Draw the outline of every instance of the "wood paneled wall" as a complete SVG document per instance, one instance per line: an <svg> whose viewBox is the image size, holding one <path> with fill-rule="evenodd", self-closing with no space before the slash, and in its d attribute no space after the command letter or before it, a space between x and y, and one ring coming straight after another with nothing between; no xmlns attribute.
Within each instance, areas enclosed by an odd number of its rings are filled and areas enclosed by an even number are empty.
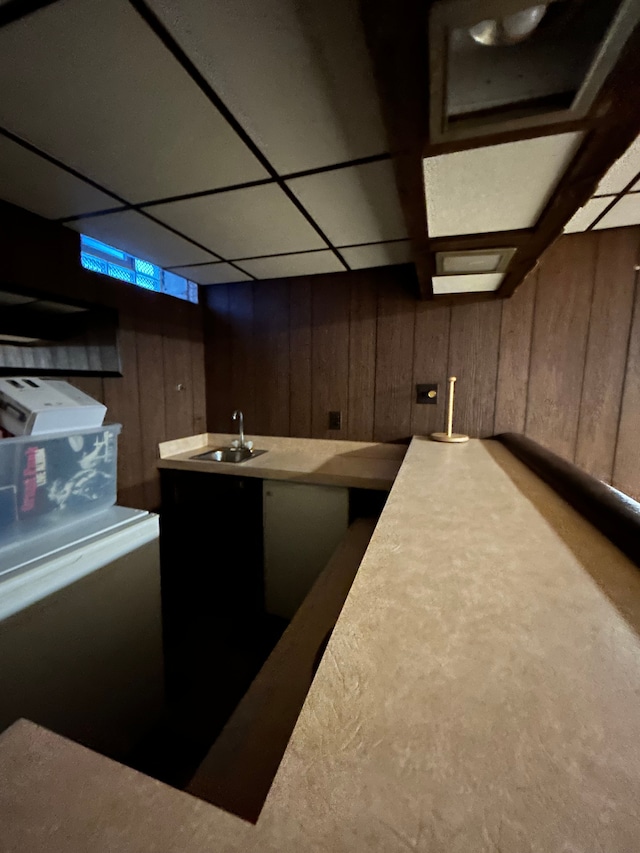
<svg viewBox="0 0 640 853"><path fill-rule="evenodd" d="M205 340L209 430L230 431L232 409L243 409L248 433L392 441L445 428L445 377L457 375L455 429L477 437L507 431L523 432L593 474L640 499L640 304L635 271L640 249L640 229L629 228L566 236L551 247L513 299L448 307L415 301L411 267L399 267L263 282L216 286L208 289ZM440 403L436 406L415 404L415 383L440 382ZM342 430L329 430L328 412L342 411Z"/></svg>
<svg viewBox="0 0 640 853"><path fill-rule="evenodd" d="M122 423L123 429L119 440L118 499L122 505L155 510L160 504L159 479L156 467L158 442L205 431L205 409L204 351L201 307L167 296L151 292L84 270L79 264L79 238L77 234L12 206L0 203L0 279L8 284L31 287L114 307L119 311L119 335L123 377L67 377L70 382L105 403L108 408L106 421Z"/></svg>

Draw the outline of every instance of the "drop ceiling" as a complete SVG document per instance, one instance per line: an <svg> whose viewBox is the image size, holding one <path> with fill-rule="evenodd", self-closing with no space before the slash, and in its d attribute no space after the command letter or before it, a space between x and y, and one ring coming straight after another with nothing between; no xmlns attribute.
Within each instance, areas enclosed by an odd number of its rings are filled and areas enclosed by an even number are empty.
<svg viewBox="0 0 640 853"><path fill-rule="evenodd" d="M640 136L612 166L600 181L592 198L578 210L564 228L565 233L570 233L636 225L640 225Z"/></svg>
<svg viewBox="0 0 640 853"><path fill-rule="evenodd" d="M0 90L0 198L176 271L203 285L336 271L410 261L410 249L356 0L331 0L320 5L312 0L182 1L142 0L59 0L42 4L17 0L0 20L0 76L11 83ZM13 14L22 4L24 16Z"/></svg>
<svg viewBox="0 0 640 853"><path fill-rule="evenodd" d="M206 285L340 271L416 261L423 295L456 293L501 295L504 282L513 290L514 268L523 269L523 242L539 230L567 175L592 142L593 119L528 133L486 137L433 145L418 113L428 109L428 67L415 62L394 102L418 141L409 181L403 171L404 146L391 134L396 155L392 161L374 75L380 75L366 22L368 9L382 8L386 24L394 19L410 42L426 41L428 10L471 6L464 0L440 0L431 4L402 0L392 8L386 0L215 0L0 0L0 99L0 197ZM593 195L566 225L566 232L640 223L640 143L636 143L608 172ZM507 267L468 276L435 274L436 253L509 250ZM388 66L399 66L404 48L400 37L385 54ZM495 7L518 0L471 0L474 8ZM588 188L557 227L558 232L586 195ZM412 211L406 205L413 192L421 197ZM630 7L634 0L616 0L616 8ZM404 12L418 9L418 19Z"/></svg>

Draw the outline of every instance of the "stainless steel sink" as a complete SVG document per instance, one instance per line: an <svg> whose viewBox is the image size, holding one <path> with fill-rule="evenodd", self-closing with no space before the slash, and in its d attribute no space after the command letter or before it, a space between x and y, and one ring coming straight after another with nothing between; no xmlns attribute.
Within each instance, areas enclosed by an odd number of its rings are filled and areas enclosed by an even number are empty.
<svg viewBox="0 0 640 853"><path fill-rule="evenodd" d="M196 460L216 462L241 463L257 457L268 451L244 448L220 448L195 455L189 458Z"/></svg>

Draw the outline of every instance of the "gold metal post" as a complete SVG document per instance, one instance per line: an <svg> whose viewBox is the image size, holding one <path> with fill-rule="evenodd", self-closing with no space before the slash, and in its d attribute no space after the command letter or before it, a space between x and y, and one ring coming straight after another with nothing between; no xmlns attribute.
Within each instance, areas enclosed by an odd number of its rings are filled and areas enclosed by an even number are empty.
<svg viewBox="0 0 640 853"><path fill-rule="evenodd" d="M448 378L449 387L448 392L447 433L438 432L431 434L431 438L437 441L451 443L462 443L469 440L469 436L462 434L453 433L452 429L453 423L454 397L454 388L456 380L455 376Z"/></svg>

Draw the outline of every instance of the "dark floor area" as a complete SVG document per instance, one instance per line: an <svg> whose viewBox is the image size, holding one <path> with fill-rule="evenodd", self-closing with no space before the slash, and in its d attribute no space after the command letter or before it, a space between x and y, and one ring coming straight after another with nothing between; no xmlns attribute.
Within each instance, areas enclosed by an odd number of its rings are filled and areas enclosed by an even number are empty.
<svg viewBox="0 0 640 853"><path fill-rule="evenodd" d="M123 762L132 767L175 787L182 788L187 784L278 641L287 625L286 620L266 614L240 617L236 613L232 618L211 620L209 624L194 618L190 624L181 626L179 637L171 636L165 641L165 655L167 694L167 711L164 718Z"/></svg>

